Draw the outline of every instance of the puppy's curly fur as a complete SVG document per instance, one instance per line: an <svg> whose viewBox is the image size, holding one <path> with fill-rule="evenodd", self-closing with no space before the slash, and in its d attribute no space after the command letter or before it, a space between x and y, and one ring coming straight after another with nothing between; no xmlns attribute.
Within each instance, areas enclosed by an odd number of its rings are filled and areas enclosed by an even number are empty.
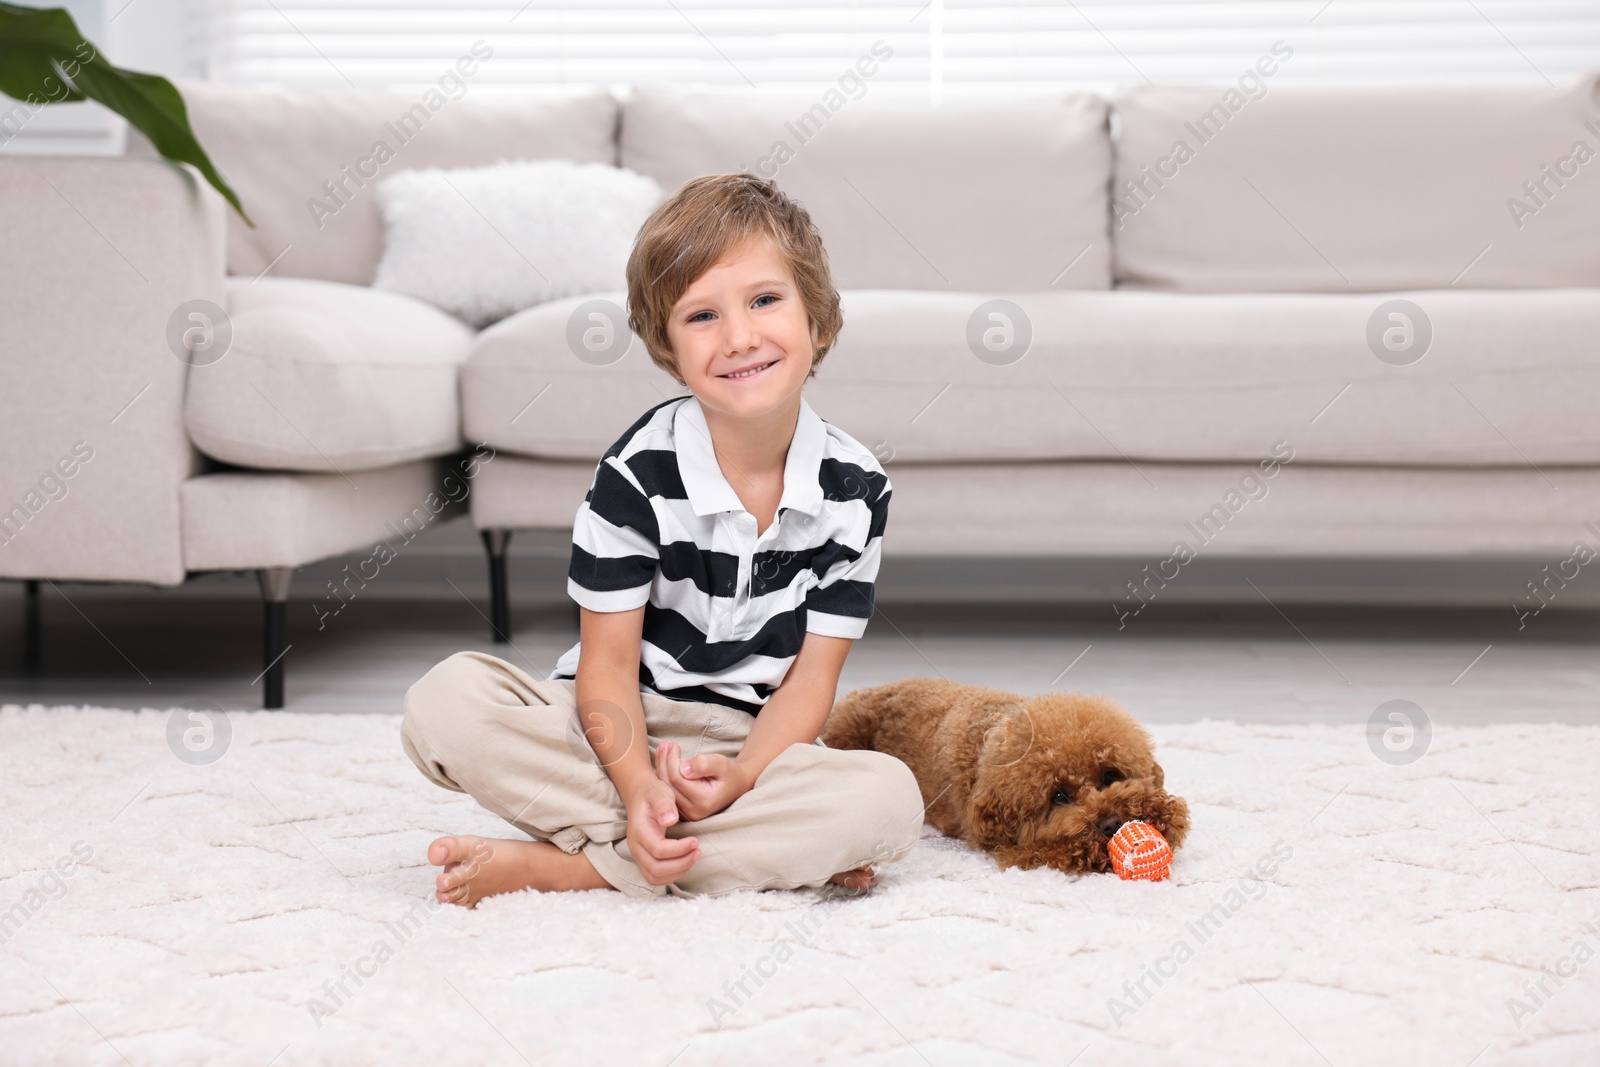
<svg viewBox="0 0 1600 1067"><path fill-rule="evenodd" d="M926 822L972 846L992 853L1002 868L1048 866L1071 874L1110 870L1107 840L1126 820L1143 820L1156 826L1175 850L1182 845L1190 827L1188 804L1164 790L1164 775L1145 730L1119 706L1105 697L1060 692L1031 697L943 680L917 679L851 692L835 705L822 736L826 746L847 749L871 749L897 756L913 770L926 804Z"/></svg>

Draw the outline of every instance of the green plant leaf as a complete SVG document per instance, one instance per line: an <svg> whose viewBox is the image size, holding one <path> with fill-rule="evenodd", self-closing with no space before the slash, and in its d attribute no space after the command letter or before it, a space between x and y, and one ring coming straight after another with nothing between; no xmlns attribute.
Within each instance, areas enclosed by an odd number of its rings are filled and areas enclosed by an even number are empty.
<svg viewBox="0 0 1600 1067"><path fill-rule="evenodd" d="M65 9L36 9L0 2L0 92L35 105L92 99L113 110L146 136L165 159L191 165L253 226L234 189L208 158L189 126L185 103L177 90L166 78L122 69L106 61L97 48L83 37Z"/></svg>

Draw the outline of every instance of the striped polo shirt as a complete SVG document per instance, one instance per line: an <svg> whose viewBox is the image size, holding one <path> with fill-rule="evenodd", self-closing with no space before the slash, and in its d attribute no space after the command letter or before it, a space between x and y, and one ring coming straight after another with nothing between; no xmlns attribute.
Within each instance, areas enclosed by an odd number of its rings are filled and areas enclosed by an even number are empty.
<svg viewBox="0 0 1600 1067"><path fill-rule="evenodd" d="M704 412L691 396L672 399L649 410L605 453L575 519L568 592L580 606L603 613L644 608L640 672L641 689L676 699L714 702L756 714L783 680L807 632L852 639L862 636L870 617L891 488L872 452L816 415L803 398L785 465L782 496L772 523L762 534L718 466ZM550 677L575 678L582 642L563 655Z"/></svg>

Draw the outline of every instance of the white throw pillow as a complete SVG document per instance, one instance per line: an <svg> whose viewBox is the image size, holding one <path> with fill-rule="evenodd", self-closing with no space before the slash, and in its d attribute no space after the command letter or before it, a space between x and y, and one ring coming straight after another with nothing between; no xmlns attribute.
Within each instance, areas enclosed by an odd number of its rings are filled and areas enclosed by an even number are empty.
<svg viewBox="0 0 1600 1067"><path fill-rule="evenodd" d="M601 163L576 164L568 161L526 161L459 170L421 169L397 173L376 186L385 228L385 246L373 285L422 299L480 327L539 303L571 295L626 289L625 266L636 232L665 194L654 178Z"/></svg>

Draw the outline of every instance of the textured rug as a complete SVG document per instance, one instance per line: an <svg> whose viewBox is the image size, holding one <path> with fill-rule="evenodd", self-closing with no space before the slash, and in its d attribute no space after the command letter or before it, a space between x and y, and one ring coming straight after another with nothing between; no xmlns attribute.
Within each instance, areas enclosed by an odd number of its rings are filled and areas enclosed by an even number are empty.
<svg viewBox="0 0 1600 1067"><path fill-rule="evenodd" d="M986 857L932 832L864 898L798 890L640 903L607 891L493 898L474 912L433 905L424 848L440 832L504 832L468 799L428 785L400 752L396 717L20 708L0 708L0 1059L9 1064L598 1064L1074 1064L1539 1065L1600 1063L1600 729L1549 725L1440 729L1398 756L1357 727L1244 725L1211 721L1155 729L1169 785L1191 801L1195 829L1166 884L995 869Z"/></svg>

